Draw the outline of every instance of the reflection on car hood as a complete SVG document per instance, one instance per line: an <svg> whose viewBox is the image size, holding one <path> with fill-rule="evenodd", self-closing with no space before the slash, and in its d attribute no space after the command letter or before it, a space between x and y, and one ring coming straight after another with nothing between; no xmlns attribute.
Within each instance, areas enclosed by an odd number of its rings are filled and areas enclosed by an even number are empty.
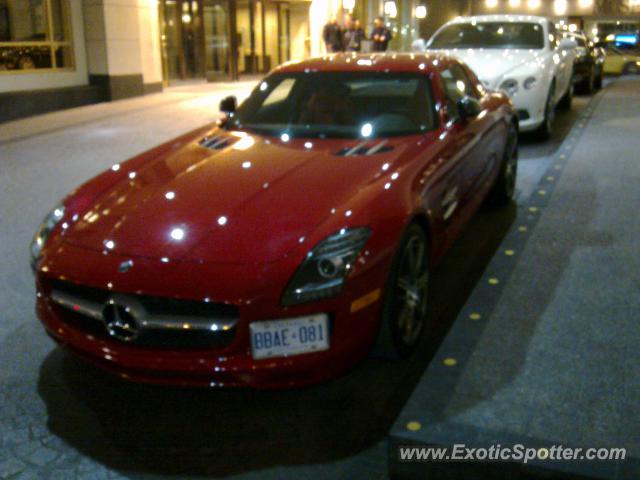
<svg viewBox="0 0 640 480"><path fill-rule="evenodd" d="M509 73L523 66L528 66L533 70L543 66L543 50L503 49L451 49L449 50L438 50L438 52L457 57L466 63L476 74L481 81L487 86L491 88L495 88L499 87L498 83Z"/></svg>
<svg viewBox="0 0 640 480"><path fill-rule="evenodd" d="M386 142L394 145L394 149L381 149L370 155L344 155L345 148L360 144L359 140L314 140L313 145L300 139L284 143L278 140L254 136L235 139L222 148L205 148L196 141L164 157L148 162L133 175L126 176L96 199L83 213L82 217L64 233L66 242L96 250L111 250L115 253L131 256L231 263L257 263L277 260L297 248L310 249L304 239L337 209L341 207L366 184L380 176L380 166L387 162L392 163L403 151L402 140ZM382 143L373 139L372 144Z"/></svg>

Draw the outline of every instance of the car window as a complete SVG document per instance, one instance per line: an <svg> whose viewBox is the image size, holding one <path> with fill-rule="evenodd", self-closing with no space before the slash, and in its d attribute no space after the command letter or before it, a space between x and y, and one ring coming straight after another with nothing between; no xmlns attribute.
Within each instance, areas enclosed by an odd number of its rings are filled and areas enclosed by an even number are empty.
<svg viewBox="0 0 640 480"><path fill-rule="evenodd" d="M458 117L458 109L457 105L459 100L468 95L476 98L480 97L475 85L460 65L454 63L440 72L440 74L447 99L447 113L451 119Z"/></svg>
<svg viewBox="0 0 640 480"><path fill-rule="evenodd" d="M421 133L435 128L435 111L430 80L426 75L415 73L373 72L343 72L277 73L265 79L239 108L229 125L231 127L278 135L285 133L292 137L338 137L355 138L360 136L371 137L406 135Z"/></svg>
<svg viewBox="0 0 640 480"><path fill-rule="evenodd" d="M284 80L277 85L277 87L270 91L269 95L265 99L262 106L267 106L284 101L288 98L295 83L294 79L289 78Z"/></svg>
<svg viewBox="0 0 640 480"><path fill-rule="evenodd" d="M551 49L555 49L558 48L559 44L559 34L554 23L549 23L548 26L549 31L548 36L549 44Z"/></svg>
<svg viewBox="0 0 640 480"><path fill-rule="evenodd" d="M605 45L605 50L608 54L619 55L623 55L623 52L622 52L618 49L610 45Z"/></svg>
<svg viewBox="0 0 640 480"><path fill-rule="evenodd" d="M507 49L542 49L544 45L543 29L540 24L528 22L479 22L454 23L445 27L436 34L429 44L427 48L436 49L472 48Z"/></svg>
<svg viewBox="0 0 640 480"><path fill-rule="evenodd" d="M583 37L578 36L574 36L574 38L579 46L582 47L587 47L587 43L585 38Z"/></svg>

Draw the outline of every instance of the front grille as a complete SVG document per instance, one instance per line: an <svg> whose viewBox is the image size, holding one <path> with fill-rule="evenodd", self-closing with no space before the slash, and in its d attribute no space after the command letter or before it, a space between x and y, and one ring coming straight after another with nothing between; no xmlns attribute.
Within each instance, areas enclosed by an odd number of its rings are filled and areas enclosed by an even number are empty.
<svg viewBox="0 0 640 480"><path fill-rule="evenodd" d="M526 110L518 110L517 112L519 120L526 120L530 118L530 115L528 111Z"/></svg>
<svg viewBox="0 0 640 480"><path fill-rule="evenodd" d="M236 306L220 303L177 299L166 297L120 293L88 287L64 281L54 280L50 282L50 300L54 305L62 320L74 328L97 337L147 347L205 349L222 347L230 344L234 339L240 312ZM111 301L116 306L126 309L134 319L137 333L133 339L125 339L110 334L107 328L104 311Z"/></svg>

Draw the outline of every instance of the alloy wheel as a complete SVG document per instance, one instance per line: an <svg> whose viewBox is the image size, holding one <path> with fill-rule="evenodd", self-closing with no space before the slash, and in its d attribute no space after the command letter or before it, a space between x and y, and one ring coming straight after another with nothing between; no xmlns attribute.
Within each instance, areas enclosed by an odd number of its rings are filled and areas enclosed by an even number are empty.
<svg viewBox="0 0 640 480"><path fill-rule="evenodd" d="M553 85L550 90L545 108L545 118L547 130L550 134L551 133L553 125L555 118L554 97L555 89Z"/></svg>
<svg viewBox="0 0 640 480"><path fill-rule="evenodd" d="M424 238L418 235L413 235L407 242L400 261L396 289L396 330L399 341L406 346L411 346L416 343L420 336L427 311L427 295L429 278L427 260L427 248Z"/></svg>
<svg viewBox="0 0 640 480"><path fill-rule="evenodd" d="M505 190L507 197L511 198L514 194L517 176L518 153L517 142L517 134L514 133L510 134L506 151L504 178L505 186Z"/></svg>

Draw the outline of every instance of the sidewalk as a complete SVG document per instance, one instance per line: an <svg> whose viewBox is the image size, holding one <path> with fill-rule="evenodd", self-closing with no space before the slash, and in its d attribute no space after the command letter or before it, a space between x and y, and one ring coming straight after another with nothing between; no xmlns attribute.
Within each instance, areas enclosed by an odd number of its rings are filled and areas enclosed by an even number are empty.
<svg viewBox="0 0 640 480"><path fill-rule="evenodd" d="M458 443L476 446L523 444L538 447L560 444L576 447L626 447L628 462L535 462L527 468L505 462L494 463L474 473L473 478L492 478L507 473L513 478L542 470L565 478L570 474L589 478L640 479L640 307L640 224L637 210L640 203L640 121L640 80L619 80L595 98L584 118L578 121L530 200L519 205L517 217L501 248L474 291L392 429L391 438L395 446L415 443L448 446ZM398 463L393 449L389 450L394 473L452 479L469 477L464 463Z"/></svg>
<svg viewBox="0 0 640 480"><path fill-rule="evenodd" d="M240 101L247 96L257 81L252 79L247 81L222 83L210 83L188 84L165 88L164 92L119 101L107 102L66 110L59 111L4 123L0 123L0 145L27 138L31 136L67 129L74 126L83 125L92 122L99 122L129 113L138 113L152 109L161 109L168 106L184 111L189 111L197 121L193 128L218 117L218 106L221 99L229 95L236 95Z"/></svg>

